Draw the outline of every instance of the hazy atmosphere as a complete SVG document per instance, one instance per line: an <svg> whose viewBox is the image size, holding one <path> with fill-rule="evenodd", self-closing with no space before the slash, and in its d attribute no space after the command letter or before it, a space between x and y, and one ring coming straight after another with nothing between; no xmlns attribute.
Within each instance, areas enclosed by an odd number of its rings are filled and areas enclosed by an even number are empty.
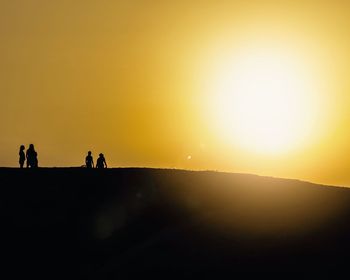
<svg viewBox="0 0 350 280"><path fill-rule="evenodd" d="M99 152L103 152L110 167L139 166L239 172L306 180L326 184L350 186L350 79L350 19L349 14L350 2L341 0L315 1L270 1L264 0L238 1L92 1L0 0L0 132L0 166L18 166L18 150L20 145L35 144L40 166L81 166L89 149L96 159Z"/></svg>

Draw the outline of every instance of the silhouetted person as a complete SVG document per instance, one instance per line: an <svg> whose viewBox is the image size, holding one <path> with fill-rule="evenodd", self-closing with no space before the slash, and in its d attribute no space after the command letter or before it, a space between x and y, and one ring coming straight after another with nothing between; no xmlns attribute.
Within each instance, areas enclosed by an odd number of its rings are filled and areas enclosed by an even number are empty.
<svg viewBox="0 0 350 280"><path fill-rule="evenodd" d="M87 156L86 157L85 161L87 169L88 168L93 168L94 166L93 158L91 154L91 151L89 151Z"/></svg>
<svg viewBox="0 0 350 280"><path fill-rule="evenodd" d="M37 152L35 151L34 146L33 144L30 144L29 148L28 148L26 153L27 163L27 167L33 168L37 168L38 166Z"/></svg>
<svg viewBox="0 0 350 280"><path fill-rule="evenodd" d="M20 168L23 168L24 164L24 163L26 159L25 152L24 154L25 146L23 145L20 146L19 155L19 162Z"/></svg>
<svg viewBox="0 0 350 280"><path fill-rule="evenodd" d="M100 153L96 163L96 168L107 168L107 165L103 154L101 153Z"/></svg>

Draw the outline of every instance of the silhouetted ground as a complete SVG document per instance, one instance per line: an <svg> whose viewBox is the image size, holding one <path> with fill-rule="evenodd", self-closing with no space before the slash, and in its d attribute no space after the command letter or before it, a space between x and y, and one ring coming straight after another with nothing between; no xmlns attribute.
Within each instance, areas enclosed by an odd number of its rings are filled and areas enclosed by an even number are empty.
<svg viewBox="0 0 350 280"><path fill-rule="evenodd" d="M342 274L349 275L350 225L350 189L322 186L295 180L276 179L251 175L173 170L147 169L122 169L90 170L75 168L61 168L29 170L10 169L2 168L0 172L1 242L1 279L128 279L141 278L184 279L203 279L292 278L336 278Z"/></svg>

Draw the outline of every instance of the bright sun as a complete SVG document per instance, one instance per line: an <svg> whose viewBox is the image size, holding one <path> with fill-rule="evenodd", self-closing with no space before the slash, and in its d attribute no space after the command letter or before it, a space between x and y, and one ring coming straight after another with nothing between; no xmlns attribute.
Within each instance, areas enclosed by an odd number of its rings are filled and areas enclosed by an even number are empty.
<svg viewBox="0 0 350 280"><path fill-rule="evenodd" d="M319 112L319 101L316 97L317 91L312 73L303 60L295 55L275 49L262 49L255 50L244 50L229 58L228 57L220 64L213 84L211 106L214 110L216 124L227 139L252 152L267 153L284 153L303 144L314 131Z"/></svg>

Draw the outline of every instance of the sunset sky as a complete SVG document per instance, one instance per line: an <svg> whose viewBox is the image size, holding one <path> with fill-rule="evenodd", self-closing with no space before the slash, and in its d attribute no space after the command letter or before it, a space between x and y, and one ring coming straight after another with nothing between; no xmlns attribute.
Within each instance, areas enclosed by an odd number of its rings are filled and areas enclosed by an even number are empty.
<svg viewBox="0 0 350 280"><path fill-rule="evenodd" d="M110 167L139 166L237 172L307 180L319 183L350 186L350 1L340 0L296 0L166 1L138 0L116 1L94 1L0 0L0 166L18 166L18 152L20 144L35 144L40 166L81 166L88 150L92 150L95 161L99 152L104 153Z"/></svg>

